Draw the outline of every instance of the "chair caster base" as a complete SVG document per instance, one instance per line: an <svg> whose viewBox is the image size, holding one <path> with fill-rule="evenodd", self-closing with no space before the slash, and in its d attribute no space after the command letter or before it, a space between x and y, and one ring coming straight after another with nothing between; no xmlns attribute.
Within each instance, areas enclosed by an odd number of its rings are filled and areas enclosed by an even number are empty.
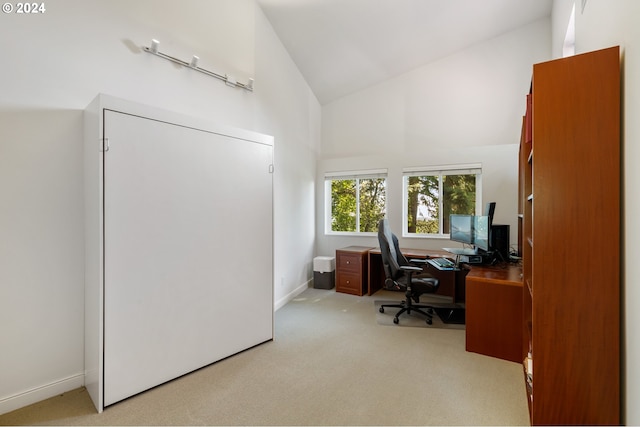
<svg viewBox="0 0 640 427"><path fill-rule="evenodd" d="M414 312L422 314L425 318L427 325L432 325L433 321L433 317L435 314L433 307L425 305L413 305L410 298L399 303L390 304L386 304L380 305L378 311L381 313L385 313L385 307L399 308L400 310L394 314L393 323L397 325L399 322L399 318L404 312L410 315Z"/></svg>

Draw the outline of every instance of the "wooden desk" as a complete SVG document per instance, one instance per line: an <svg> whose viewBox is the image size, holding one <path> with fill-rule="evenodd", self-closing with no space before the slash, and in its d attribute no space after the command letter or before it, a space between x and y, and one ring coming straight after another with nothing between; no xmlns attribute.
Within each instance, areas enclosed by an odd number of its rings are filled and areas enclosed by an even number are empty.
<svg viewBox="0 0 640 427"><path fill-rule="evenodd" d="M523 332L522 295L523 285L520 267L512 265L502 267L494 266L465 265L459 271L440 270L426 263L425 271L439 279L440 285L436 294L451 296L454 304L464 302L466 330L466 350L519 363L524 359L523 349L526 348L523 341L526 336ZM368 251L369 272L368 277L368 296L383 288L385 275L382 263L380 247ZM445 251L400 248L402 254L408 259L415 258L424 259L430 257L445 257L450 258L451 254Z"/></svg>
<svg viewBox="0 0 640 427"><path fill-rule="evenodd" d="M466 267L456 271L450 270L440 270L426 263L424 271L432 275L439 280L439 287L435 295L451 296L454 304L465 300L465 276L469 270ZM368 295L371 295L383 288L385 277L380 248L376 248L369 251ZM443 257L451 257L451 254L442 250L427 250L421 249L401 248L400 250L404 256L408 259L414 258L419 259Z"/></svg>
<svg viewBox="0 0 640 427"><path fill-rule="evenodd" d="M520 267L510 265L505 267L473 266L466 277L466 350L519 363L524 359L522 298L523 285Z"/></svg>

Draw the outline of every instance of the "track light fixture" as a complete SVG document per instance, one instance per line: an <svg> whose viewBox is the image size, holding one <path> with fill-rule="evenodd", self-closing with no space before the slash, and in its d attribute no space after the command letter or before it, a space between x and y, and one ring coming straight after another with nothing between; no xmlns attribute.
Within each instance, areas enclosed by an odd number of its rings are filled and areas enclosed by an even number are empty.
<svg viewBox="0 0 640 427"><path fill-rule="evenodd" d="M236 85L237 87L237 82L234 77L229 75L225 75L225 81L227 85L235 87Z"/></svg>
<svg viewBox="0 0 640 427"><path fill-rule="evenodd" d="M211 71L198 67L198 63L200 58L196 55L193 56L190 62L183 61L158 51L160 42L156 39L152 39L150 47L143 46L142 49L147 52L168 60L177 64L182 65L223 81L229 86L242 88L249 91L253 91L254 78L250 78L248 83L244 84L236 81L232 76L226 75L221 75Z"/></svg>

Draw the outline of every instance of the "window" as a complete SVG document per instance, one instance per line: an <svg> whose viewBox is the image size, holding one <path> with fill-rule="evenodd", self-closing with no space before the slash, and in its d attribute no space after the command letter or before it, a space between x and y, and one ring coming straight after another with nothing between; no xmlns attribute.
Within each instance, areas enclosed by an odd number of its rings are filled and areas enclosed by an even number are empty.
<svg viewBox="0 0 640 427"><path fill-rule="evenodd" d="M376 170L372 171L332 173L325 174L326 216L325 227L326 233L377 233L378 224L379 220L384 218L386 213L386 170Z"/></svg>
<svg viewBox="0 0 640 427"><path fill-rule="evenodd" d="M403 170L403 216L404 220L403 233L406 236L447 237L449 232L449 215L454 214L467 214L474 215L480 211L481 201L478 197L481 193L481 165L458 165L449 167L425 168L412 168Z"/></svg>

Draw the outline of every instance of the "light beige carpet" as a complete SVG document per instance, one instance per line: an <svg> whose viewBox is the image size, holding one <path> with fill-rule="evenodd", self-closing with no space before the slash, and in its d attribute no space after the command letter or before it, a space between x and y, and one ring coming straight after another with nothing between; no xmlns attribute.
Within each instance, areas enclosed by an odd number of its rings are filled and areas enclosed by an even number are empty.
<svg viewBox="0 0 640 427"><path fill-rule="evenodd" d="M361 297L310 288L275 313L275 341L263 344L111 406L97 415L85 389L76 390L1 416L1 425L394 425L526 425L529 421L522 368L519 364L465 351L465 330L454 329L381 326L376 321L374 299L398 299L402 296L382 290L372 296ZM237 316L243 316L241 306Z"/></svg>

